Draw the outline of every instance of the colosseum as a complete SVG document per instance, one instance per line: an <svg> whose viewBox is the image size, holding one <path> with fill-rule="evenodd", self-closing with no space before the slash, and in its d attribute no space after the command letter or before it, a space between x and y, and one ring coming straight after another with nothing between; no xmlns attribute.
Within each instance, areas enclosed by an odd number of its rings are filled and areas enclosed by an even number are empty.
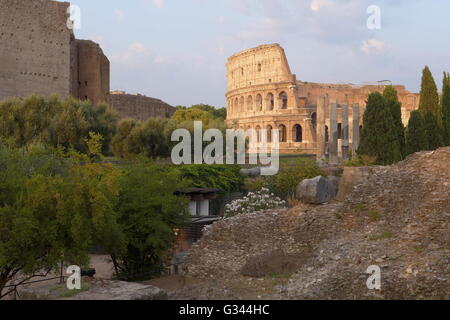
<svg viewBox="0 0 450 320"><path fill-rule="evenodd" d="M342 105L354 105L358 104L361 109L360 124L364 112L368 95L373 92L382 92L389 81L385 81L363 85L314 83L297 80L296 75L292 73L283 48L278 44L269 44L243 51L230 57L227 64L227 124L233 128L261 130L266 129L270 132L278 127L280 134L280 154L300 153L307 154L317 154L318 149L317 136L317 107L319 99L326 99L331 103L338 103L338 136L341 137ZM405 126L409 120L410 112L418 108L420 95L409 92L404 86L394 85L398 92L399 99L402 103L402 116ZM326 117L326 133L329 126L329 113ZM350 132L354 129L350 121ZM266 141L270 142L272 137L268 136ZM353 117L351 107L349 117Z"/></svg>

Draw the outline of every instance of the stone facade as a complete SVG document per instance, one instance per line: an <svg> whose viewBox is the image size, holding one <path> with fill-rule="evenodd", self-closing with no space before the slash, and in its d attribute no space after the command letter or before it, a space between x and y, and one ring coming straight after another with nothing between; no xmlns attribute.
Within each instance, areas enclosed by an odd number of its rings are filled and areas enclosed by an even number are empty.
<svg viewBox="0 0 450 320"><path fill-rule="evenodd" d="M228 115L227 121L228 125L234 128L249 129L280 129L280 153L299 153L316 154L318 149L317 140L317 106L323 98L329 103L337 103L338 139L342 139L342 129L344 105L350 106L359 105L361 109L360 113L361 123L368 95L374 91L382 92L388 83L383 82L358 86L349 84L335 84L313 83L297 80L296 75L291 72L284 50L279 44L272 44L246 50L232 56L228 59L227 68L228 85L226 94ZM410 112L418 108L420 95L409 92L404 86L395 86L402 104L402 113L403 121L406 125L409 119ZM329 137L330 119L329 108L325 113L326 128L325 134ZM347 118L353 118L353 111L351 107ZM353 120L349 124L349 132L353 132Z"/></svg>
<svg viewBox="0 0 450 320"><path fill-rule="evenodd" d="M174 107L158 99L152 98L137 94L127 94L121 91L112 91L110 95L110 102L112 106L118 113L120 119L128 118L132 118L137 120L144 121L151 117L171 117L176 110Z"/></svg>
<svg viewBox="0 0 450 320"><path fill-rule="evenodd" d="M11 97L20 97L29 95L33 93L38 93L46 96L55 93L61 96L68 96L71 91L71 47L73 39L73 35L66 25L68 17L67 13L68 3L43 0L0 0L0 99Z"/></svg>
<svg viewBox="0 0 450 320"><path fill-rule="evenodd" d="M92 41L86 40L75 40L73 43L76 49L74 51L76 55L72 58L77 61L77 68L72 70L74 83L72 85L73 90L72 95L83 100L89 100L95 103L102 102L109 102L110 82L110 63L108 59L104 54L102 50L98 44Z"/></svg>
<svg viewBox="0 0 450 320"><path fill-rule="evenodd" d="M82 99L88 99L95 103L109 101L109 61L102 51L98 44L91 41L75 39L73 32L68 27L69 12L68 14L69 3L45 0L0 0L0 100L12 97L23 97L33 94L37 94L45 96L56 94L63 98L73 96Z"/></svg>

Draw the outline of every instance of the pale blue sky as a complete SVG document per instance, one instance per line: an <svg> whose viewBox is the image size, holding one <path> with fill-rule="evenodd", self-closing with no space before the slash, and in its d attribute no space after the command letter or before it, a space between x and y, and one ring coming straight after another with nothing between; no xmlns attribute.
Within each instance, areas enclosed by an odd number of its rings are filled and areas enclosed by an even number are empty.
<svg viewBox="0 0 450 320"><path fill-rule="evenodd" d="M446 0L93 0L72 0L81 10L81 29L76 31L77 38L94 40L100 44L111 61L111 88L160 98L173 105L190 105L198 103L207 103L220 107L224 106L226 85L225 68L227 57L238 51L266 43L280 43L285 49L292 71L300 80L319 82L345 82L358 83L388 79L397 84L405 84L410 91L418 92L420 83L421 71L424 65L429 65L440 88L443 71L450 71L450 18L450 1ZM377 5L381 8L382 30L369 30L366 26L367 15L366 10L369 5Z"/></svg>

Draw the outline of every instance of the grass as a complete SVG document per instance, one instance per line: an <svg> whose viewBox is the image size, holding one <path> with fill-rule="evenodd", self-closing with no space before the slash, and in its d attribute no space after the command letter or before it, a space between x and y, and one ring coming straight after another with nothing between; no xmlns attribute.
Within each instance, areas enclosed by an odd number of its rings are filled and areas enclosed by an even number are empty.
<svg viewBox="0 0 450 320"><path fill-rule="evenodd" d="M380 213L375 209L370 209L367 213L367 214L371 220L375 221L379 220L380 216Z"/></svg>
<svg viewBox="0 0 450 320"><path fill-rule="evenodd" d="M285 274L278 274L271 272L270 271L267 275L267 277L271 279L274 283L274 285L281 285L286 284L293 275L293 273Z"/></svg>
<svg viewBox="0 0 450 320"><path fill-rule="evenodd" d="M64 298L69 298L73 297L79 293L86 291L90 289L90 284L82 284L81 289L79 290L71 290L67 289L67 288L63 290L60 294L61 297Z"/></svg>
<svg viewBox="0 0 450 320"><path fill-rule="evenodd" d="M369 236L369 240L374 241L378 241L392 238L392 233L387 231L386 231L379 234L372 234Z"/></svg>

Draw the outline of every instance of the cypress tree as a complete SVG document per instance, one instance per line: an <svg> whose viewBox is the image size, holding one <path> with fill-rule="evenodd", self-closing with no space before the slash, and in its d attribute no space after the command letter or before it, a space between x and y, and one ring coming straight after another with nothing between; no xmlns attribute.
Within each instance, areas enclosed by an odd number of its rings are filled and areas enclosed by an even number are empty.
<svg viewBox="0 0 450 320"><path fill-rule="evenodd" d="M450 74L448 73L444 73L444 77L442 95L441 106L442 104L443 124L443 135L444 145L449 146L450 146Z"/></svg>
<svg viewBox="0 0 450 320"><path fill-rule="evenodd" d="M376 92L369 95L366 108L363 119L363 128L361 134L361 142L357 153L360 155L366 155L377 158L377 162L384 165L391 164L401 160L401 153L393 118L384 97L380 93Z"/></svg>
<svg viewBox="0 0 450 320"><path fill-rule="evenodd" d="M442 129L438 126L438 122L436 118L433 113L429 112L427 112L424 118L425 125L425 129L427 140L427 150L435 150L443 146L442 133Z"/></svg>
<svg viewBox="0 0 450 320"><path fill-rule="evenodd" d="M389 109L391 113L396 131L398 141L400 146L400 150L402 158L406 157L405 128L402 121L401 103L398 99L398 94L396 89L392 86L387 86L384 91L383 95L386 100Z"/></svg>
<svg viewBox="0 0 450 320"><path fill-rule="evenodd" d="M442 127L442 113L439 101L439 96L436 84L432 74L428 66L426 66L423 71L421 87L420 95L420 99L419 110L425 118L426 113L430 112L434 115L439 126Z"/></svg>
<svg viewBox="0 0 450 320"><path fill-rule="evenodd" d="M425 124L424 119L421 113L417 110L410 113L411 114L407 128L405 133L406 139L406 154L408 155L428 149L427 136L426 137Z"/></svg>

